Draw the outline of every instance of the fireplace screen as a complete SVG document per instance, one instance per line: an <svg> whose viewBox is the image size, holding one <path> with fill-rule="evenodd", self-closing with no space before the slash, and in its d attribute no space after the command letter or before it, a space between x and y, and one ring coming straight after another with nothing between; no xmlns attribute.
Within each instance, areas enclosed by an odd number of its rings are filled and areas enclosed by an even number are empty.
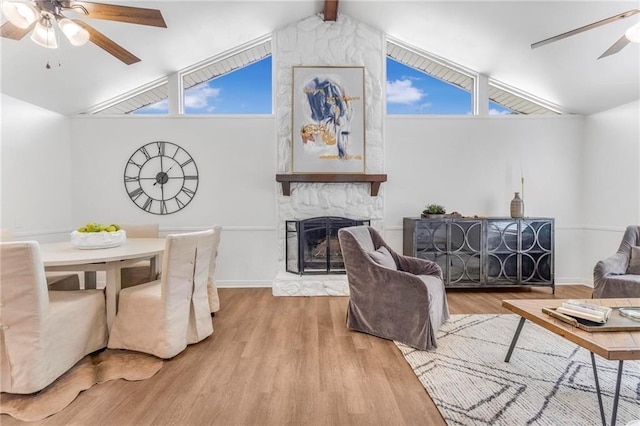
<svg viewBox="0 0 640 426"><path fill-rule="evenodd" d="M298 221L286 221L286 271L299 274L345 274L345 269L338 238L338 229L345 227L363 225L369 225L369 220L359 220L337 217L319 217Z"/></svg>

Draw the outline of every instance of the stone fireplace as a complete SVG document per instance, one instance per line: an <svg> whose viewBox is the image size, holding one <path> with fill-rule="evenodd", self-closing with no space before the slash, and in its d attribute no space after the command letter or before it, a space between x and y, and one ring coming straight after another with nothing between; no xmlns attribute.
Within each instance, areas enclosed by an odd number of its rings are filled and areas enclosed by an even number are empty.
<svg viewBox="0 0 640 426"><path fill-rule="evenodd" d="M286 221L285 227L286 231L285 243L286 261L286 271L300 275L341 274L346 273L338 238L338 230L345 227L369 224L369 220L357 220L339 217L326 216L299 220Z"/></svg>
<svg viewBox="0 0 640 426"><path fill-rule="evenodd" d="M273 41L273 53L276 60L274 73L278 90L276 110L277 126L276 174L292 174L292 143L300 143L292 138L292 67L304 65L325 66L364 66L365 166L363 173L368 175L384 173L383 121L384 117L384 60L386 49L386 41L384 33L341 14L336 22L324 22L321 16L314 16L275 31ZM296 296L349 295L348 282L343 270L324 260L323 273L301 274L298 267L291 264L287 257L290 231L286 221L300 221L319 217L366 218L374 228L382 229L384 214L384 185L379 187L379 192L373 191L371 182L317 180L304 182L292 181L284 192L278 182L276 221L279 225L277 238L278 268L277 274L272 283L272 291L275 296ZM336 244L329 241L323 252L331 254Z"/></svg>

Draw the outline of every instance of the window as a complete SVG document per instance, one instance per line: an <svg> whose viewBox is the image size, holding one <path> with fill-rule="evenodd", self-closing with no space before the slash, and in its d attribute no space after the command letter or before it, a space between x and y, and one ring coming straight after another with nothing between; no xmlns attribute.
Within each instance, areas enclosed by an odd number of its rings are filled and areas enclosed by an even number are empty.
<svg viewBox="0 0 640 426"><path fill-rule="evenodd" d="M136 114L145 114L149 115L158 114L168 114L169 111L168 98L163 99L151 104L145 106L131 112L131 113Z"/></svg>
<svg viewBox="0 0 640 426"><path fill-rule="evenodd" d="M265 58L244 67L193 86L184 90L184 114L272 114L272 66L271 55Z"/></svg>
<svg viewBox="0 0 640 426"><path fill-rule="evenodd" d="M476 105L483 103L488 106L488 114L493 115L526 115L530 114L547 115L556 115L561 113L561 108L548 102L489 78L480 78L477 73L412 47L406 46L395 40L387 40L387 114L478 114L477 110L484 110L480 105L474 113L474 99L482 90L476 89L476 78L478 85L486 85L488 94L482 99L477 99Z"/></svg>
<svg viewBox="0 0 640 426"><path fill-rule="evenodd" d="M387 45L387 114L471 114L473 110L473 99L472 92L474 84L473 77L437 61L416 53L389 41Z"/></svg>
<svg viewBox="0 0 640 426"><path fill-rule="evenodd" d="M188 68L96 106L88 112L92 114L127 114L144 115L169 114L169 101L182 96L183 114L272 114L273 109L272 92L272 75L271 42L270 37L264 37ZM179 78L182 83L183 93L169 93L169 82Z"/></svg>
<svg viewBox="0 0 640 426"><path fill-rule="evenodd" d="M168 85L165 81L160 84L152 85L152 88L144 88L136 93L131 94L125 99L109 103L103 107L98 107L92 114L128 114L132 113L137 114L168 114Z"/></svg>
<svg viewBox="0 0 640 426"><path fill-rule="evenodd" d="M514 114L514 112L507 108L501 105L491 101L489 101L489 114L492 115L503 115Z"/></svg>
<svg viewBox="0 0 640 426"><path fill-rule="evenodd" d="M530 114L549 115L557 115L559 112L546 107L539 103L533 101L506 89L500 87L495 83L490 82L488 91L489 105L489 114L519 114L526 115Z"/></svg>
<svg viewBox="0 0 640 426"><path fill-rule="evenodd" d="M185 114L272 114L272 75L271 42L267 40L254 45L216 59L187 72L182 75L184 92L183 102Z"/></svg>

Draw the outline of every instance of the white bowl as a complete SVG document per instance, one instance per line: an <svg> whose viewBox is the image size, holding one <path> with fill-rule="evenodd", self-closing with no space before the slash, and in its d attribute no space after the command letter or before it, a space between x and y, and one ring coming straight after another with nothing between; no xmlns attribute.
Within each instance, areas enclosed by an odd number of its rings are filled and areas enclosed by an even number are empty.
<svg viewBox="0 0 640 426"><path fill-rule="evenodd" d="M72 231L70 243L76 248L81 249L98 249L116 247L121 245L126 242L126 234L125 229L113 232L84 232Z"/></svg>

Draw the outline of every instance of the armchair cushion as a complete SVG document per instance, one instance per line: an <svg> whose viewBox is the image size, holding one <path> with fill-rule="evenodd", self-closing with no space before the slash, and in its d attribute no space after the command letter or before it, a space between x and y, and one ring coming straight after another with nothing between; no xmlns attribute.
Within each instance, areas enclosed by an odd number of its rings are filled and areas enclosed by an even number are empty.
<svg viewBox="0 0 640 426"><path fill-rule="evenodd" d="M640 275L640 246L633 246L631 248L629 265L626 272L629 274Z"/></svg>
<svg viewBox="0 0 640 426"><path fill-rule="evenodd" d="M390 252L386 247L382 246L376 250L367 254L373 259L373 261L380 265L393 270L398 270L397 266Z"/></svg>

